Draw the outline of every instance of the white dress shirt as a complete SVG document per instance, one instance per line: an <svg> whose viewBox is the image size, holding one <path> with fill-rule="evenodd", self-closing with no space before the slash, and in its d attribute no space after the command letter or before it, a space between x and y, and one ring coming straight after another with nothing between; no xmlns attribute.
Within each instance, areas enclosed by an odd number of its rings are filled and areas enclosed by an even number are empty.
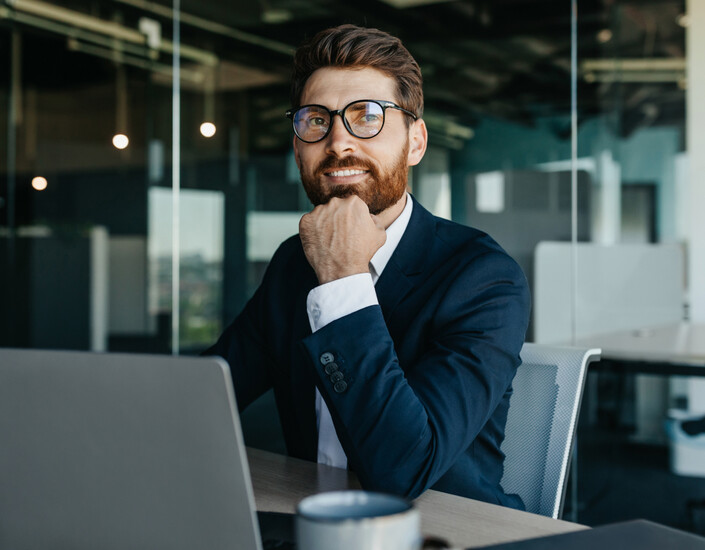
<svg viewBox="0 0 705 550"><path fill-rule="evenodd" d="M375 253L370 262L370 272L345 277L316 287L309 292L307 299L307 312L312 332L315 332L337 319L369 306L379 304L374 287L399 243L409 223L413 206L412 198L407 194L405 208L395 221L387 228L385 244ZM316 389L316 412L319 437L317 459L318 463L343 468L347 468L347 458L337 436L329 410L318 389Z"/></svg>

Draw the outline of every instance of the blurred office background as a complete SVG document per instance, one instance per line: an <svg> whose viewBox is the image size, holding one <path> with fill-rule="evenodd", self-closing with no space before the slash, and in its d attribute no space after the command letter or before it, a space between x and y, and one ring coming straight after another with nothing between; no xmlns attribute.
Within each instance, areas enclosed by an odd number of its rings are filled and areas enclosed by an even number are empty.
<svg viewBox="0 0 705 550"><path fill-rule="evenodd" d="M299 184L287 111L291 57L296 46L319 30L344 22L378 27L400 37L422 66L430 144L424 163L412 171L409 185L420 202L437 215L488 230L525 269L535 300L528 341L569 344L595 333L705 321L705 215L705 185L705 3L700 0L443 0L256 0L251 2L112 0L0 0L0 346L192 354L210 345L253 293L278 243L297 231L298 218L311 207ZM663 422L676 411L694 413L705 409L705 390L694 381L676 377L590 375L581 422L578 486L570 516L591 525L641 516L696 531L705 523L705 477L679 475L669 470L669 448ZM266 396L244 416L249 444L282 451L270 397Z"/></svg>

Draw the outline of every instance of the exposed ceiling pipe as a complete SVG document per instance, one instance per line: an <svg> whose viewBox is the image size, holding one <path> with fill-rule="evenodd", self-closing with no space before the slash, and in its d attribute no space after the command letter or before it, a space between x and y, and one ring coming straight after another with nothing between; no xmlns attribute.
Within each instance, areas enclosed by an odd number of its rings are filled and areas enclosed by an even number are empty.
<svg viewBox="0 0 705 550"><path fill-rule="evenodd" d="M637 58L631 59L619 58L617 59L587 59L583 61L582 66L583 70L598 71L647 71L651 70L662 71L685 71L686 67L686 60L683 58Z"/></svg>
<svg viewBox="0 0 705 550"><path fill-rule="evenodd" d="M37 18L64 24L95 33L106 35L125 42L148 46L147 36L138 30L132 29L116 22L107 21L99 18L37 0L7 0L7 5L17 12L31 15ZM219 60L217 56L210 52L182 44L180 48L181 57L195 61L210 66L218 65ZM174 47L173 42L161 39L158 49L163 52L172 55ZM21 20L21 14L7 9L0 13L0 17L4 16L13 19ZM37 19L25 20L30 24Z"/></svg>
<svg viewBox="0 0 705 550"><path fill-rule="evenodd" d="M250 44L254 45L292 57L295 52L296 48L289 45L249 33L181 11L180 16L181 23ZM116 2L132 6L165 18L173 19L173 9L147 0L113 0Z"/></svg>
<svg viewBox="0 0 705 550"><path fill-rule="evenodd" d="M685 58L647 58L625 59L618 58L616 59L587 59L581 63L581 73L587 82L629 82L634 83L679 82L685 78L686 62Z"/></svg>
<svg viewBox="0 0 705 550"><path fill-rule="evenodd" d="M171 78L173 71L171 65L168 65L144 59L144 58L120 54L118 60L121 63L156 73L162 74ZM74 38L69 38L67 42L68 49L112 61L116 60L115 53L112 49L104 48L83 43ZM181 68L180 77L182 81L200 85L203 83L205 76L203 72L196 70Z"/></svg>

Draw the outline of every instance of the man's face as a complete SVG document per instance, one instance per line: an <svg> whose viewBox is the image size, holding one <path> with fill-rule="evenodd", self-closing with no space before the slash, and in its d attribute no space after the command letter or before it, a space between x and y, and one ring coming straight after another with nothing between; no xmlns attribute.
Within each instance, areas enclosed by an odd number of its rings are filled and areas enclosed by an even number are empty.
<svg viewBox="0 0 705 550"><path fill-rule="evenodd" d="M423 146L419 156L418 129L416 125L423 125L422 120L407 126L407 115L395 109L386 109L384 128L378 135L370 139L356 138L347 131L340 116L334 116L330 133L321 141L314 143L304 143L294 137L295 154L305 191L314 205L327 203L332 197L343 197L355 194L365 201L372 214L378 214L398 202L407 188L408 167L419 162L425 150L425 127ZM331 110L341 109L354 101L362 99L372 99L398 102L395 91L395 81L378 70L367 67L358 69L324 68L316 70L308 80L302 94L301 105L314 104L322 105Z"/></svg>

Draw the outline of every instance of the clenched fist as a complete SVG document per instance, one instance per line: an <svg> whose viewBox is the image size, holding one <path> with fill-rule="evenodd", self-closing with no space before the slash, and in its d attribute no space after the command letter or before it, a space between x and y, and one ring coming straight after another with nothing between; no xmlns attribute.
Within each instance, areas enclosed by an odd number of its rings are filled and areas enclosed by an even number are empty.
<svg viewBox="0 0 705 550"><path fill-rule="evenodd" d="M366 203L356 195L343 198L333 197L328 203L314 207L313 211L303 216L299 224L300 237L306 257L316 273L320 284L324 284L350 275L369 272L369 263L374 254L386 241L385 229L375 216L370 214Z"/></svg>

